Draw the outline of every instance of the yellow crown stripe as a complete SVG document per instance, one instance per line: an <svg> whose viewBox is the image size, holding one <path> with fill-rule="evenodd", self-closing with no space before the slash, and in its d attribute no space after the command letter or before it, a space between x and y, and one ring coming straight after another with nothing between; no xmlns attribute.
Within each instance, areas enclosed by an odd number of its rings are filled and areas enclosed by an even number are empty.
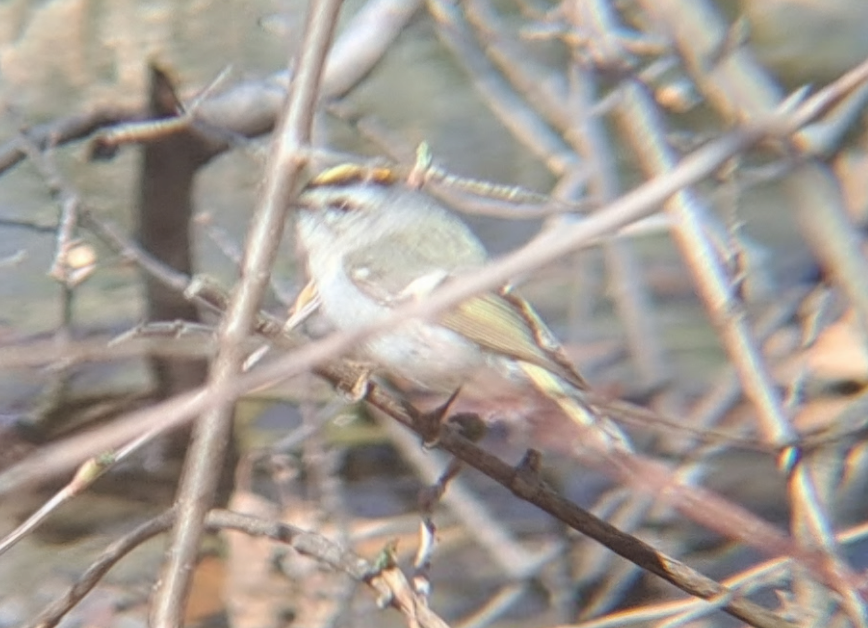
<svg viewBox="0 0 868 628"><path fill-rule="evenodd" d="M334 187L346 186L358 183L370 183L382 185L392 185L398 182L398 178L395 172L389 168L377 167L368 167L355 164L342 164L327 169L315 176L309 183L309 187L329 186Z"/></svg>

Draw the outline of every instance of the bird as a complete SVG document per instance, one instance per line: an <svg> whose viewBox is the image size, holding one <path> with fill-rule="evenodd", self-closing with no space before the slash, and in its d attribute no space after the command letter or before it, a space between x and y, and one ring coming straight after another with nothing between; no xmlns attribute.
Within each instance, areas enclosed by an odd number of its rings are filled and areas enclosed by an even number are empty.
<svg viewBox="0 0 868 628"><path fill-rule="evenodd" d="M483 267L489 262L485 247L464 221L429 194L403 180L394 169L343 164L319 172L301 191L297 199L296 240L310 280L293 307L295 313L317 311L337 330L354 330L377 323L406 302L422 299L449 280ZM485 371L520 389L530 387L555 404L580 430L582 439L598 449L632 451L632 445L624 432L585 399L589 386L570 361L557 339L528 302L507 285L469 298L431 320L411 319L362 341L355 354L376 371L408 383L422 391L450 394Z"/></svg>

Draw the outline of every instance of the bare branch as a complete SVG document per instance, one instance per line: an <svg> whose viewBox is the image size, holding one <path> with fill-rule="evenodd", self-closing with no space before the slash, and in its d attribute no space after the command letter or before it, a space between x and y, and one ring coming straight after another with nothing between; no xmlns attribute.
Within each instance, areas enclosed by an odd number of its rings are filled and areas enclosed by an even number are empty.
<svg viewBox="0 0 868 628"><path fill-rule="evenodd" d="M298 66L282 122L274 139L262 196L248 235L241 281L234 294L220 328L218 354L211 368L206 395L214 394L217 398L195 425L191 449L188 453L177 501L179 509L163 573L155 594L150 623L157 628L173 628L180 625L190 582L191 566L195 561L205 515L212 502L230 433L234 397L221 395L236 379L246 356L244 345L261 302L281 238L292 195L298 187L305 159L298 153L309 144L314 111L320 80L341 5L340 0L321 0L310 5Z"/></svg>

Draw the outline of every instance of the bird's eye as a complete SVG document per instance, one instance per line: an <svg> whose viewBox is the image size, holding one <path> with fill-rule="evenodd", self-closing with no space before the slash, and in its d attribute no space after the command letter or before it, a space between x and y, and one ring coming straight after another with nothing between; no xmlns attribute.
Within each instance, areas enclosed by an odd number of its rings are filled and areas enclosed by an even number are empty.
<svg viewBox="0 0 868 628"><path fill-rule="evenodd" d="M322 210L321 215L327 224L335 225L344 221L344 217L351 213L356 212L359 208L359 204L348 196L333 196L325 201L321 206Z"/></svg>
<svg viewBox="0 0 868 628"><path fill-rule="evenodd" d="M346 213L354 210L358 207L356 203L354 203L352 199L348 197L334 197L336 198L329 199L326 204L326 209Z"/></svg>

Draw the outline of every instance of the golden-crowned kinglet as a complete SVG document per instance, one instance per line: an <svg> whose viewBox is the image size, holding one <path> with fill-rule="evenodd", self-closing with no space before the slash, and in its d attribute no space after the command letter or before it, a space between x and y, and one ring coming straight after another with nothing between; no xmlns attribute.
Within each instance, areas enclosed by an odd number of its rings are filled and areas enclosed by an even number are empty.
<svg viewBox="0 0 868 628"><path fill-rule="evenodd" d="M354 329L375 323L407 300L421 299L448 278L481 267L488 261L485 249L467 225L428 195L404 185L391 170L343 165L327 170L314 178L300 194L297 222L298 243L306 261L310 282L296 306L297 312L316 300L320 312L338 330ZM425 390L451 393L483 371L493 370L514 385L529 384L551 400L582 428L581 440L596 439L598 448L630 449L629 442L621 430L590 407L581 398L588 385L576 371L558 343L527 302L505 288L475 296L443 314L434 322L413 319L365 341L360 353L386 373L404 379Z"/></svg>

